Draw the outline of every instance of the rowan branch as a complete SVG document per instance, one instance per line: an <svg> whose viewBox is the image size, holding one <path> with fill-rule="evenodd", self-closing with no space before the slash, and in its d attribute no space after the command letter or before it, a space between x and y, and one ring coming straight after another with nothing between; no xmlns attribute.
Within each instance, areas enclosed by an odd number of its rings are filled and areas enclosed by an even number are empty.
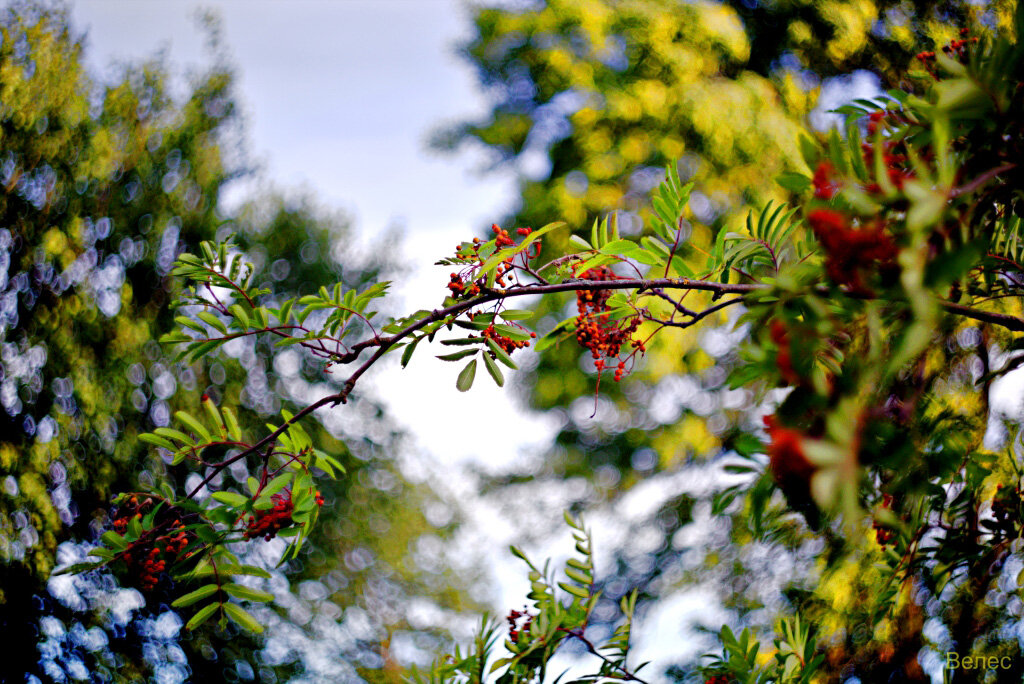
<svg viewBox="0 0 1024 684"><path fill-rule="evenodd" d="M357 382L390 348L410 335L435 322L442 321L484 304L513 297L550 294L584 290L634 290L640 293L647 291L670 300L664 290L704 291L712 293L714 300L728 294L739 295L698 312L685 311L693 320L678 322L647 318L664 326L677 327L689 327L707 316L728 306L742 302L745 295L770 289L769 285L759 284L725 283L685 278L621 278L601 281L578 279L570 279L562 283L532 284L509 288L488 288L481 294L433 311L427 316L388 336L376 335L352 346L349 352L339 359L338 363L344 364L354 362L364 350L375 347L375 352L353 371L339 392L322 398L308 405L256 443L237 454L211 467L212 471L187 496L191 499L222 470L256 452L274 441L292 425L323 406L346 403ZM949 313L1000 326L1009 330L1024 332L1024 319L1006 314L981 310L953 302L943 301L940 305ZM845 295L857 299L875 299L870 295L850 292Z"/></svg>

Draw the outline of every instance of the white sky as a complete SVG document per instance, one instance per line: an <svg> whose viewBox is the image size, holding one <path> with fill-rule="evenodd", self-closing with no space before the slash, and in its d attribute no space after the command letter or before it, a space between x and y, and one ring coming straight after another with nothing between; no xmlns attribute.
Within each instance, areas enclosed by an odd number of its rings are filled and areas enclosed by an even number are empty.
<svg viewBox="0 0 1024 684"><path fill-rule="evenodd" d="M455 0L292 0L288 2L261 0L162 1L150 0L79 0L71 6L77 30L87 32L86 60L101 75L115 61L139 60L165 48L172 65L182 68L206 64L205 38L194 17L200 8L210 8L221 16L224 41L238 69L238 88L252 154L261 161L266 178L282 188L309 188L324 204L347 210L364 240L395 224L405 227L404 263L427 265L392 289L403 299L398 311L437 307L446 293L447 271L431 264L503 214L512 202L514 186L510 176L479 176L475 171L482 159L472 155L440 156L427 150L426 138L437 126L484 111L485 102L476 87L472 69L454 54L454 45L469 32L468 14ZM547 422L522 416L507 387L500 391L482 372L470 394L460 394L453 388L460 365L435 361L422 344L413 363L403 372L393 363L364 379L360 389L388 399L393 417L412 432L419 444L443 464L483 457L491 466L512 461L527 444L546 444L553 430ZM501 416L503 431L525 437L520 442L494 440L495 416ZM452 435L456 413L463 429Z"/></svg>

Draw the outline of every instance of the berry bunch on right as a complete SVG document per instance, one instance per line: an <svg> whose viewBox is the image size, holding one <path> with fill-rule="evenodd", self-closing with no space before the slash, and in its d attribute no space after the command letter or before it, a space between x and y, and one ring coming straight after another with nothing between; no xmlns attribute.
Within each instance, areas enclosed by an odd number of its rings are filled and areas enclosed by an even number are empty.
<svg viewBox="0 0 1024 684"><path fill-rule="evenodd" d="M254 514L249 516L248 523L243 535L246 540L263 537L265 541L269 541L275 537L279 531L293 524L292 514L294 507L290 492L286 491L272 496L273 508L254 511Z"/></svg>

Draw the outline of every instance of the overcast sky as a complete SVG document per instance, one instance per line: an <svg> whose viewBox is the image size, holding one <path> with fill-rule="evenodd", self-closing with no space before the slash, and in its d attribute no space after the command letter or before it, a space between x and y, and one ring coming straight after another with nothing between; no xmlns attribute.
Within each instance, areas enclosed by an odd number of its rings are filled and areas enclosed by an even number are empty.
<svg viewBox="0 0 1024 684"><path fill-rule="evenodd" d="M87 30L87 58L93 69L102 71L115 60L138 59L166 47L172 63L183 66L204 64L204 35L194 19L199 8L213 9L222 19L225 42L238 66L239 88L252 149L263 162L270 178L288 186L307 185L325 200L350 211L363 231L376 231L397 220L416 233L442 231L459 224L465 229L491 219L509 202L510 183L505 179L480 180L468 171L474 166L471 157L441 157L426 152L425 138L433 128L443 123L480 112L484 105L469 67L454 55L454 45L468 33L468 14L452 0L291 0L287 2L260 0L171 1L141 0L79 0L72 5L77 27Z"/></svg>

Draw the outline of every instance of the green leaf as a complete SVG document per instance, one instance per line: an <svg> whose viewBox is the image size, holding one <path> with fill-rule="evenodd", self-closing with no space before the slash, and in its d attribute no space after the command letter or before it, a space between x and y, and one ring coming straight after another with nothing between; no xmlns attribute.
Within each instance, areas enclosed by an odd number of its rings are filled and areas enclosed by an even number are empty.
<svg viewBox="0 0 1024 684"><path fill-rule="evenodd" d="M531 232L515 249L517 253L526 250L531 243L538 240L548 233L561 227L567 225L563 220L549 223L542 227Z"/></svg>
<svg viewBox="0 0 1024 684"><path fill-rule="evenodd" d="M140 440L156 446L174 450L178 448L166 438L150 433L144 433L138 436Z"/></svg>
<svg viewBox="0 0 1024 684"><path fill-rule="evenodd" d="M406 367L411 359L416 347L423 338L422 336L413 340L411 343L407 344L401 358L401 363L402 369Z"/></svg>
<svg viewBox="0 0 1024 684"><path fill-rule="evenodd" d="M198 323L184 316L178 316L173 319L178 325L186 327L203 335L206 336L206 329Z"/></svg>
<svg viewBox="0 0 1024 684"><path fill-rule="evenodd" d="M462 346L476 344L480 344L484 342L484 339L480 337L476 337L472 338L459 338L444 340L440 341L442 345L453 346Z"/></svg>
<svg viewBox="0 0 1024 684"><path fill-rule="evenodd" d="M261 497L270 497L283 489L294 476L294 472L286 472L277 476L265 485L261 493Z"/></svg>
<svg viewBox="0 0 1024 684"><path fill-rule="evenodd" d="M456 386L459 391L464 392L468 391L471 387L474 380L476 369L476 358L468 363L458 376Z"/></svg>
<svg viewBox="0 0 1024 684"><path fill-rule="evenodd" d="M209 417L211 418L212 424L216 428L223 425L224 421L217 407L211 399L208 397L201 402Z"/></svg>
<svg viewBox="0 0 1024 684"><path fill-rule="evenodd" d="M189 631L194 630L208 620L220 604L218 603L209 603L204 606L194 615L189 620L185 625L185 630Z"/></svg>
<svg viewBox="0 0 1024 684"><path fill-rule="evenodd" d="M207 323L212 327L223 334L227 334L227 327L217 316L208 311L201 311L197 313L197 317L201 320Z"/></svg>
<svg viewBox="0 0 1024 684"><path fill-rule="evenodd" d="M223 585L223 589L230 595L236 598L259 602L269 602L275 599L273 594L235 583L228 583Z"/></svg>
<svg viewBox="0 0 1024 684"><path fill-rule="evenodd" d="M106 560L110 560L115 557L115 553L108 549L104 547L95 547L89 551L88 555L98 557Z"/></svg>
<svg viewBox="0 0 1024 684"><path fill-rule="evenodd" d="M487 338L487 344L490 349L495 355L497 359L510 368L517 371L517 366L508 354L491 338Z"/></svg>
<svg viewBox="0 0 1024 684"><path fill-rule="evenodd" d="M489 354L485 353L482 356L487 370L496 384L501 388L504 384L504 379L502 374L496 363L491 358Z"/></svg>
<svg viewBox="0 0 1024 684"><path fill-rule="evenodd" d="M192 579L200 577L216 575L222 577L241 575L255 576L268 579L271 577L270 573L263 569L252 565L240 565L236 563L231 563L217 562L216 569L204 560L204 563L190 572L183 573L179 578L186 579Z"/></svg>
<svg viewBox="0 0 1024 684"><path fill-rule="evenodd" d="M242 432L235 416L232 410L228 407L223 407L221 410L224 420L224 424L231 439L238 441L242 441Z"/></svg>
<svg viewBox="0 0 1024 684"><path fill-rule="evenodd" d="M127 548L127 543L121 535L113 531L107 531L101 535L101 541L108 546L118 551L123 550Z"/></svg>
<svg viewBox="0 0 1024 684"><path fill-rule="evenodd" d="M586 572L590 573L593 569L591 563L586 563L575 558L569 558L567 561L567 565L573 568Z"/></svg>
<svg viewBox="0 0 1024 684"><path fill-rule="evenodd" d="M536 312L534 311L518 309L505 309L498 314L505 320L522 320L531 318L535 316Z"/></svg>
<svg viewBox="0 0 1024 684"><path fill-rule="evenodd" d="M564 571L569 578L585 586L592 584L593 580L590 575L570 567L566 567Z"/></svg>
<svg viewBox="0 0 1024 684"><path fill-rule="evenodd" d="M600 254L586 260L575 269L582 279L584 273L589 270L606 264L619 262L619 258L608 255Z"/></svg>
<svg viewBox="0 0 1024 684"><path fill-rule="evenodd" d="M494 324L494 330L503 336L516 341L523 341L530 340L531 338L530 334L521 329L512 326L501 324Z"/></svg>
<svg viewBox="0 0 1024 684"><path fill-rule="evenodd" d="M186 607L212 595L218 590L218 584L209 584L182 596L171 603L172 607Z"/></svg>
<svg viewBox="0 0 1024 684"><path fill-rule="evenodd" d="M218 491L211 494L211 498L219 502L235 507L242 507L248 502L248 498L234 492L222 491Z"/></svg>
<svg viewBox="0 0 1024 684"><path fill-rule="evenodd" d="M283 303L278 311L277 317L280 323L287 325L295 299L289 299Z"/></svg>
<svg viewBox="0 0 1024 684"><path fill-rule="evenodd" d="M436 358L447 361L457 361L469 356L476 354L479 350L479 348L474 348L472 349L465 349L445 355L437 355Z"/></svg>
<svg viewBox="0 0 1024 684"><path fill-rule="evenodd" d="M530 563L527 557L523 551L517 546L511 545L509 548L510 552L515 556L519 558L528 564Z"/></svg>
<svg viewBox="0 0 1024 684"><path fill-rule="evenodd" d="M590 597L589 592L585 589L575 585L568 584L563 582L559 582L558 585L562 590L574 596L585 599Z"/></svg>
<svg viewBox="0 0 1024 684"><path fill-rule="evenodd" d="M203 441L207 443L213 441L207 429L193 416L184 410L180 410L174 413L176 419L185 425L195 433L202 438Z"/></svg>
<svg viewBox="0 0 1024 684"><path fill-rule="evenodd" d="M208 604L202 608L186 623L185 628L186 630L190 631L195 629L209 619L221 604L215 602Z"/></svg>
<svg viewBox="0 0 1024 684"><path fill-rule="evenodd" d="M805 134L801 134L797 137L802 157L810 169L815 169L817 165L820 155L817 145L812 138Z"/></svg>
<svg viewBox="0 0 1024 684"><path fill-rule="evenodd" d="M541 352L554 345L573 334L574 330L574 319L571 318L563 320L538 340L534 348L537 353Z"/></svg>
<svg viewBox="0 0 1024 684"><path fill-rule="evenodd" d="M594 249L591 244L591 243L582 237L577 235L571 235L569 239L569 243L583 250L589 251Z"/></svg>
<svg viewBox="0 0 1024 684"><path fill-rule="evenodd" d="M171 428L163 427L159 427L154 430L154 434L170 439L176 440L185 444L191 445L194 444L194 440L183 432Z"/></svg>
<svg viewBox="0 0 1024 684"><path fill-rule="evenodd" d="M802 194L810 188L812 184L812 180L803 174L794 172L785 172L776 177L776 181L780 186L796 195Z"/></svg>
<svg viewBox="0 0 1024 684"><path fill-rule="evenodd" d="M234 317L238 320L242 329L246 330L250 327L250 323L248 315L242 306L238 304L232 304L229 308L229 310Z"/></svg>
<svg viewBox="0 0 1024 684"><path fill-rule="evenodd" d="M235 603L225 603L223 605L225 612L230 619L240 626L249 631L257 634L262 633L263 627L255 618Z"/></svg>

